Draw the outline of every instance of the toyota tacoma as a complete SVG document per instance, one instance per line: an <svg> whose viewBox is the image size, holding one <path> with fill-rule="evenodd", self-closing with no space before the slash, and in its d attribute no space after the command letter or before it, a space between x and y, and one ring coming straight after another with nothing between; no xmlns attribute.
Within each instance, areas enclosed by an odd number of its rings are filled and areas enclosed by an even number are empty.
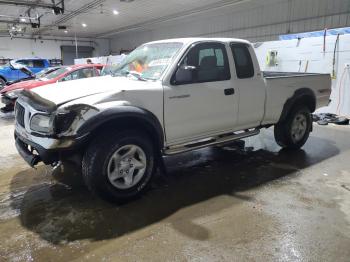
<svg viewBox="0 0 350 262"><path fill-rule="evenodd" d="M236 39L212 38L188 38L158 41L144 44L133 51L122 62L109 76L58 83L43 87L23 91L16 102L15 111L16 118L15 129L16 148L20 154L32 167L41 162L47 165L54 165L66 159L75 159L75 163L81 167L83 179L89 189L100 196L113 201L124 201L139 195L146 189L164 155L172 155L214 145L220 145L258 134L260 129L274 126L274 133L277 143L284 148L297 149L303 146L307 140L312 129L311 113L316 109L328 104L331 90L331 78L329 74L266 72L261 71L252 46L248 41Z"/></svg>

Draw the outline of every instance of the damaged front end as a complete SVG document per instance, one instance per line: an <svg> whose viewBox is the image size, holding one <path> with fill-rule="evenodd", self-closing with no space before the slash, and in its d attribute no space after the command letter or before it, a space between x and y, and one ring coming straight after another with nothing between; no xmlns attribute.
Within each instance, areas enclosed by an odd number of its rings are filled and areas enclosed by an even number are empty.
<svg viewBox="0 0 350 262"><path fill-rule="evenodd" d="M49 101L30 91L23 91L15 106L16 126L15 131L16 147L19 153L28 164L33 167L41 161L48 165L55 163L59 160L62 154L69 154L78 150L89 134L77 134L76 131L89 116L97 113L98 109L89 105L79 104L69 106L57 105Z"/></svg>

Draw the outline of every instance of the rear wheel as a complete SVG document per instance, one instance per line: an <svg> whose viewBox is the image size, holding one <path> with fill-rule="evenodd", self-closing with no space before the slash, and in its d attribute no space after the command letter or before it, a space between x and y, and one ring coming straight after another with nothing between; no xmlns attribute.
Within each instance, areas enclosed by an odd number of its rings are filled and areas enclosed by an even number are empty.
<svg viewBox="0 0 350 262"><path fill-rule="evenodd" d="M89 189L103 198L115 202L122 202L136 197L142 194L149 184L154 172L154 150L152 142L147 135L137 132L129 130L130 131L120 131L116 133L110 132L105 134L101 134L99 138L92 142L83 158L82 171L84 180Z"/></svg>
<svg viewBox="0 0 350 262"><path fill-rule="evenodd" d="M284 148L297 149L301 148L306 142L312 129L312 119L310 110L306 107L301 105L296 105L290 112L287 117L285 121L280 122L275 125L274 132L275 137L276 141L280 146Z"/></svg>

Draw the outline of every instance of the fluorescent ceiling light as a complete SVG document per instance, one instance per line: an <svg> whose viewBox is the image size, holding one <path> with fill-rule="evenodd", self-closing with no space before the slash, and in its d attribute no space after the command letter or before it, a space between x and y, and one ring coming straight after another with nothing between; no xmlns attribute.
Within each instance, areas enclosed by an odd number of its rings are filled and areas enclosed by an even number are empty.
<svg viewBox="0 0 350 262"><path fill-rule="evenodd" d="M120 14L119 13L117 10L113 10L113 14L116 15Z"/></svg>
<svg viewBox="0 0 350 262"><path fill-rule="evenodd" d="M66 30L63 32L67 34L69 32Z"/></svg>
<svg viewBox="0 0 350 262"><path fill-rule="evenodd" d="M22 22L26 22L26 19L24 18L20 18L21 23Z"/></svg>
<svg viewBox="0 0 350 262"><path fill-rule="evenodd" d="M83 23L82 24L83 27L87 27L87 24Z"/></svg>

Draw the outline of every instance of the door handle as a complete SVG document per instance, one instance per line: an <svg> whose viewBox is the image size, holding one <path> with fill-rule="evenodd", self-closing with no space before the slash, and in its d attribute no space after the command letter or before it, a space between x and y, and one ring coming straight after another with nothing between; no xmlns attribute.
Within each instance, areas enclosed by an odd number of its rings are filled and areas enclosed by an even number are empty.
<svg viewBox="0 0 350 262"><path fill-rule="evenodd" d="M236 92L234 92L234 88L227 88L229 89L224 89L224 92L226 96L231 95L232 95Z"/></svg>

